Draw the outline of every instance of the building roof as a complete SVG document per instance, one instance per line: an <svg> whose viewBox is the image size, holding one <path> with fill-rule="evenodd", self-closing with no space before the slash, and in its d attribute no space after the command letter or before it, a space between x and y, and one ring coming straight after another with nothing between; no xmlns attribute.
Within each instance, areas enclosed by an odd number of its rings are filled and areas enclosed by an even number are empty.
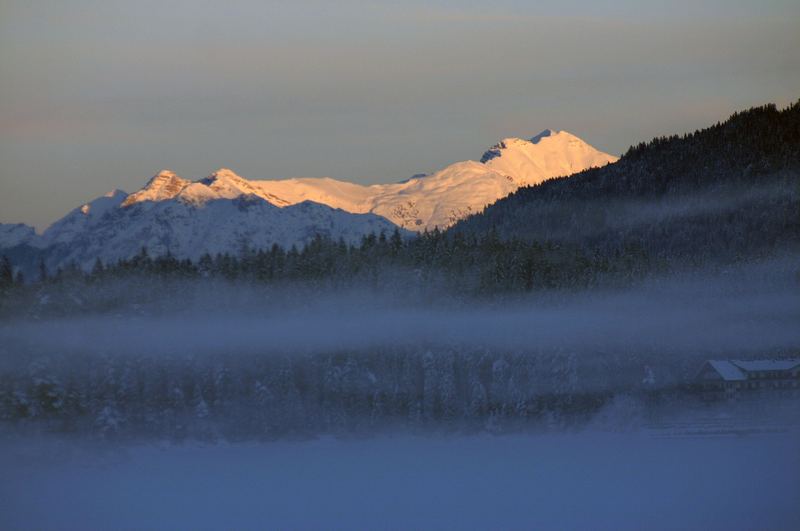
<svg viewBox="0 0 800 531"><path fill-rule="evenodd" d="M745 371L751 372L756 371L782 371L789 370L799 365L800 365L800 358L796 358L792 359L757 360L730 360L732 364Z"/></svg>
<svg viewBox="0 0 800 531"><path fill-rule="evenodd" d="M708 360L708 362L725 381L741 381L747 379L745 374L732 362L728 360Z"/></svg>
<svg viewBox="0 0 800 531"><path fill-rule="evenodd" d="M708 360L707 362L720 376L724 381L740 381L747 380L747 375L752 372L773 371L788 371L796 367L800 366L800 358L793 358L791 359L735 360Z"/></svg>

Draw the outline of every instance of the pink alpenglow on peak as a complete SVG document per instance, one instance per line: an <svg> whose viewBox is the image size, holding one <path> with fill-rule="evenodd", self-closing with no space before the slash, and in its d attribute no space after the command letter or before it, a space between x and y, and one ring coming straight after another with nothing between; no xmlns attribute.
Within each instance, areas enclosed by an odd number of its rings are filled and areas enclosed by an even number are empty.
<svg viewBox="0 0 800 531"><path fill-rule="evenodd" d="M137 203L145 201L161 201L173 198L192 182L191 181L183 179L170 170L162 170L152 177L143 188L127 197L121 206L125 207Z"/></svg>
<svg viewBox="0 0 800 531"><path fill-rule="evenodd" d="M547 129L528 140L517 138L507 138L491 148L481 157L481 162L497 172L510 176L519 186L534 185L554 177L571 175L589 168L603 166L617 161L618 157L599 151L579 138L565 131L556 131Z"/></svg>
<svg viewBox="0 0 800 531"><path fill-rule="evenodd" d="M546 129L530 139L507 137L485 152L479 161L457 162L431 174L420 174L400 183L364 185L327 178L299 178L279 180L249 180L226 168L220 168L205 178L195 181L184 180L168 170L161 171L148 182L146 186L126 199L122 207L145 201L157 202L174 198L198 207L214 200L253 196L280 207L311 201L356 214L373 213L388 219L400 227L414 231L448 227L469 214L478 212L522 186L535 185L552 178L615 162L619 158L598 150L579 138L565 131Z"/></svg>

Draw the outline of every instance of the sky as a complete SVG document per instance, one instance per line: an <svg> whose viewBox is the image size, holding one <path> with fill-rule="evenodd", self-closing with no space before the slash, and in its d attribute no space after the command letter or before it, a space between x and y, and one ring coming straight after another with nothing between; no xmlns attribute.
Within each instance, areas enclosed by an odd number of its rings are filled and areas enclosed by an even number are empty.
<svg viewBox="0 0 800 531"><path fill-rule="evenodd" d="M363 183L396 181L461 160L479 158L485 149L506 136L530 137L546 128L568 130L600 149L619 156L629 145L660 135L690 131L720 121L734 111L770 102L784 106L800 97L800 3L795 0L677 0L657 2L613 0L543 2L508 0L490 2L393 0L361 1L176 0L172 1L0 0L0 222L24 222L42 229L73 208L116 187L132 193L161 169L169 168L185 178L198 179L227 166L246 178L331 177Z"/></svg>

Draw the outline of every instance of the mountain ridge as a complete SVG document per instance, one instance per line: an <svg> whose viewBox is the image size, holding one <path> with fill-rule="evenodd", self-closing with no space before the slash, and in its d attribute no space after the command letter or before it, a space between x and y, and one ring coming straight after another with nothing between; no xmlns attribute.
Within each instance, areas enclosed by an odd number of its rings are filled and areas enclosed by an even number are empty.
<svg viewBox="0 0 800 531"><path fill-rule="evenodd" d="M414 176L399 183L364 185L328 178L297 178L278 180L245 179L228 168L221 168L200 179L185 179L169 169L160 170L138 190L130 194L116 190L83 204L52 224L40 235L29 228L0 226L0 249L25 245L47 255L47 265L53 269L74 261L86 269L98 258L107 262L130 257L145 246L154 254L170 253L181 258L195 258L204 253L237 253L243 245L255 248L267 248L276 243L285 247L303 245L317 234L354 243L369 233L391 232L397 227L404 233L448 227L528 184L541 182L580 169L615 162L616 157L603 153L571 134L548 129L530 139L507 138L492 147L494 155L484 162L470 160L453 163L438 171Z"/></svg>
<svg viewBox="0 0 800 531"><path fill-rule="evenodd" d="M130 195L123 206L128 206L140 201L160 200L175 197L198 204L219 197L231 199L240 195L253 194L277 206L283 207L308 200L359 214L371 213L384 217L402 228L417 231L446 228L468 213L477 212L520 187L539 183L548 179L615 162L617 158L596 149L570 133L548 129L529 139L507 138L490 148L479 161L460 161L428 174L417 175L397 183L364 185L325 177L317 178L304 177L274 180L245 179L229 169L221 168L203 179L191 181L179 177L169 170L160 171L142 190Z"/></svg>

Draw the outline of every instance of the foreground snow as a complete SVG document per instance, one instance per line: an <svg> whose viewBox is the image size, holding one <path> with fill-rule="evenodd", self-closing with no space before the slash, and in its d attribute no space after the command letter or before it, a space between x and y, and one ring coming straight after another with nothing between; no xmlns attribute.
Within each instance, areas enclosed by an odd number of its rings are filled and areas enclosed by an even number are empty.
<svg viewBox="0 0 800 531"><path fill-rule="evenodd" d="M585 433L463 438L386 437L364 440L322 440L245 445L108 447L99 445L83 446L73 442L7 439L0 443L0 529L333 529L414 529L791 529L800 519L800 452L797 432L736 438L660 439L639 434Z"/></svg>

